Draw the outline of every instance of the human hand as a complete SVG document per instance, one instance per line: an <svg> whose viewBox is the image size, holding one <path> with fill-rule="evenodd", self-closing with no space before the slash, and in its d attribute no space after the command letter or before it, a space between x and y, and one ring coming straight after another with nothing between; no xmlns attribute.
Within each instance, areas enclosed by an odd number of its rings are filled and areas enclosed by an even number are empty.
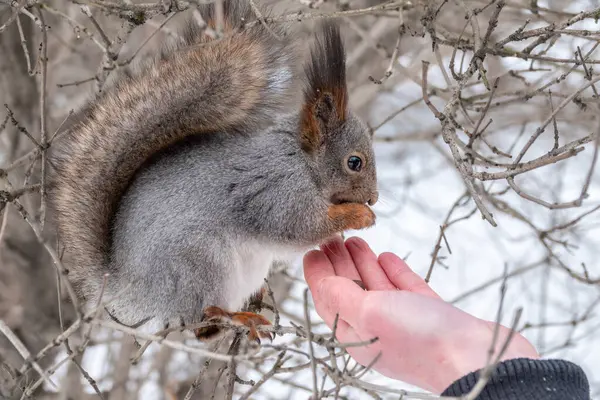
<svg viewBox="0 0 600 400"><path fill-rule="evenodd" d="M485 367L493 337L495 323L479 319L442 300L433 290L398 257L391 253L384 253L377 257L365 242L358 238L351 238L344 242L337 238L321 248L307 253L304 258L304 273L312 294L317 312L331 328L338 313L339 317L335 336L341 343L365 341L377 337L377 341L370 345L346 348L354 359L363 365L368 365L381 353L373 368L385 376L409 383L439 394L455 381L468 373ZM533 346L520 334L515 332L500 361L519 357L534 358L539 357ZM499 330L496 352L511 331L502 325ZM361 280L367 289L361 289L353 280Z"/></svg>

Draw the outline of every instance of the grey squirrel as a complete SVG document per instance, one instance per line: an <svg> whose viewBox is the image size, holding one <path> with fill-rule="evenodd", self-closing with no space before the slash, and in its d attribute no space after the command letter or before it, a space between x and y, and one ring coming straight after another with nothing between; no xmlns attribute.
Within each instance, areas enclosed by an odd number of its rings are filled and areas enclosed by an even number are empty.
<svg viewBox="0 0 600 400"><path fill-rule="evenodd" d="M78 118L52 150L49 201L55 215L59 237L69 259L70 279L78 293L89 304L96 304L102 290L107 299L119 294L106 311L124 325L137 326L152 319L165 324L188 324L224 318L249 326L252 339L260 341L256 326L270 324L262 315L238 312L248 298L260 290L273 262L309 249L346 230L367 228L376 222L371 207L378 199L376 170L370 130L348 108L344 49L338 26L329 20L320 24L304 71L306 83L302 102L291 107L285 105L296 78L297 45L283 26L265 27L245 1L224 1L224 37L213 41L197 23L189 23L179 43L166 49L157 57L124 75L83 109ZM217 22L213 4L198 7L203 18L213 30ZM197 330L195 335L202 340L215 334L215 330Z"/></svg>

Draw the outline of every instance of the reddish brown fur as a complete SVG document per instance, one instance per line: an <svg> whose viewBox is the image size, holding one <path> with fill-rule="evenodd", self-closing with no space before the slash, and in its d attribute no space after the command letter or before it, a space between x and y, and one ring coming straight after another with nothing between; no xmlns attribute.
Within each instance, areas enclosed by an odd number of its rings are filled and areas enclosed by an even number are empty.
<svg viewBox="0 0 600 400"><path fill-rule="evenodd" d="M363 204L353 203L344 203L330 206L328 210L328 215L332 228L337 232L349 230L351 229L356 230L372 226L375 222L375 215L369 207Z"/></svg>
<svg viewBox="0 0 600 400"><path fill-rule="evenodd" d="M308 80L305 95L304 105L302 111L300 128L302 135L302 141L304 149L309 152L315 150L322 140L325 129L344 123L348 112L348 98L345 75L345 57L343 45L338 26L330 22L324 22L320 28L320 33L312 49L310 62L306 66L306 72ZM325 113L321 112L329 107L333 108Z"/></svg>
<svg viewBox="0 0 600 400"><path fill-rule="evenodd" d="M329 93L333 97L335 106L336 112L339 122L344 122L346 118L346 115L348 107L348 101L347 90L345 86L341 87L336 87L326 88L322 91L325 93Z"/></svg>
<svg viewBox="0 0 600 400"><path fill-rule="evenodd" d="M303 106L301 114L300 130L302 135L301 140L304 150L310 152L317 148L321 139L319 123L317 120L315 110L315 104L311 102L306 102Z"/></svg>
<svg viewBox="0 0 600 400"><path fill-rule="evenodd" d="M211 306L205 308L203 312L204 316L203 321L210 322L230 322L237 325L245 326L249 328L248 339L252 341L260 341L260 338L265 338L272 339L272 338L269 332L258 331L256 327L263 326L270 326L271 324L266 318L258 314L250 312L228 312L219 307ZM220 332L220 328L213 329L202 328L195 330L196 337L201 340L207 340L211 339Z"/></svg>
<svg viewBox="0 0 600 400"><path fill-rule="evenodd" d="M347 92L345 87L341 88L327 88L319 89L320 95L312 99L307 99L303 106L301 114L301 124L302 142L305 146L305 150L312 150L318 147L319 143L322 139L322 126L318 116L317 107L324 102L326 96L332 97L335 107L335 112L331 122L340 124L345 121L347 110Z"/></svg>

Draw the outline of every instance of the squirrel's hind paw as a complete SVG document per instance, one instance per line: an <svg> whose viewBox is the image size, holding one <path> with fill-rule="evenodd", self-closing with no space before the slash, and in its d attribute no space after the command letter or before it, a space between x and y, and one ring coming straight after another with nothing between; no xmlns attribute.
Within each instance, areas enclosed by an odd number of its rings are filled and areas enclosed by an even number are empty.
<svg viewBox="0 0 600 400"><path fill-rule="evenodd" d="M272 324L266 318L258 314L250 312L229 312L219 307L213 306L203 309L203 321L219 323L229 323L235 325L244 326L249 329L248 340L260 344L262 339L274 340L270 332L258 330L257 327L264 326L269 326ZM204 341L211 340L222 333L223 328L216 326L209 326L193 330L198 339Z"/></svg>

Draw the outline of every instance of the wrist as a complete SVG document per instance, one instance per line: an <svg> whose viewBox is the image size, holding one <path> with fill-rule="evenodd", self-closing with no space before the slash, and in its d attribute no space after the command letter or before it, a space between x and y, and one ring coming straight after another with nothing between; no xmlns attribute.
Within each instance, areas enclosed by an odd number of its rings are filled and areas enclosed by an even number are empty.
<svg viewBox="0 0 600 400"><path fill-rule="evenodd" d="M441 370L443 371L431 385L439 394L455 381L472 372L485 368L488 363L491 348L494 337L495 323L474 318L470 323L465 325L451 333L442 350L446 355L442 361ZM539 355L533 345L524 337L517 332L514 332L507 347L499 358L499 362L518 358L539 359ZM498 359L498 353L503 348L512 330L504 326L500 326L494 347L492 361Z"/></svg>

